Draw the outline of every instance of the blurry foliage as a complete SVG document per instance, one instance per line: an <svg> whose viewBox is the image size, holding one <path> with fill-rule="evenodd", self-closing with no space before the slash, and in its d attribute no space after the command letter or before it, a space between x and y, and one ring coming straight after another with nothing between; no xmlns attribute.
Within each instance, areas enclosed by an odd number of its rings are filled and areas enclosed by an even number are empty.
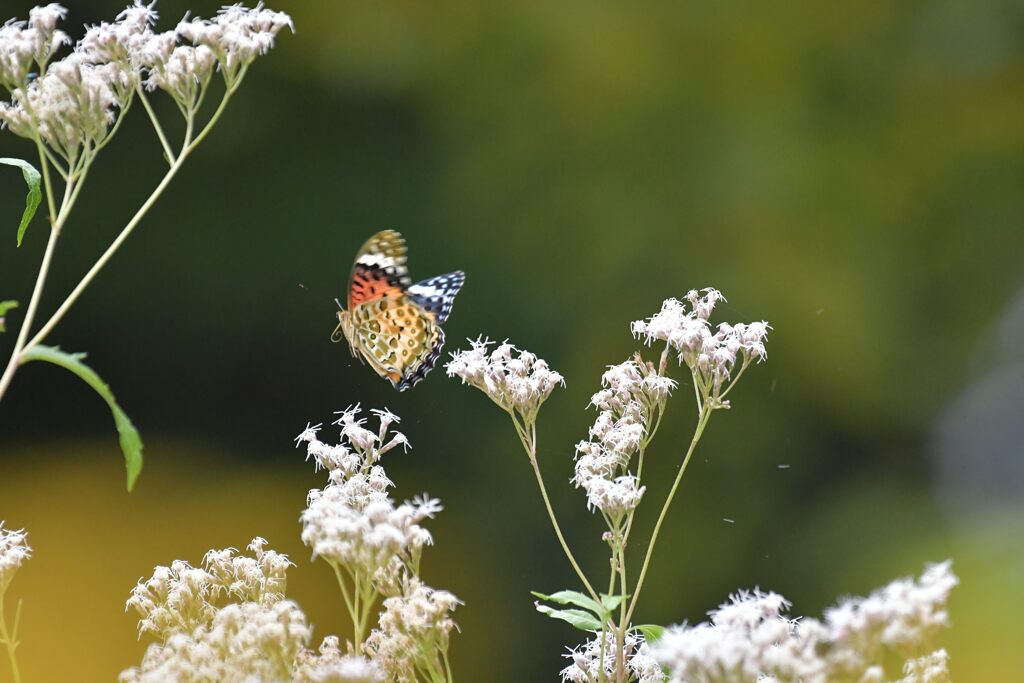
<svg viewBox="0 0 1024 683"><path fill-rule="evenodd" d="M106 678L138 657L131 620L119 608L135 579L162 562L264 535L296 560L295 593L323 634L341 622L317 596L332 587L299 546L297 515L313 479L289 441L309 419L358 401L400 413L416 451L391 465L400 497L427 489L447 505L435 528L447 553L430 558L426 571L465 600L452 662L463 680L551 680L573 631L534 614L527 588L572 586L517 447L492 409L435 371L417 390L400 395L328 340L354 252L369 233L389 226L406 234L413 278L460 267L468 280L447 327L450 349L480 331L541 353L569 382L540 413L541 459L563 522L584 559L598 532L580 494L567 488L573 446L593 417L583 410L605 364L622 361L636 346L626 326L689 288L713 284L730 298L723 316L770 320L769 359L735 396L735 409L711 427L687 476L649 580L652 610L639 621L695 620L738 587L759 584L794 598L799 613L814 613L838 594L861 592L950 556L964 583L953 598L952 667L957 680L1017 681L1024 671L1016 643L1024 633L1024 551L1017 507L968 524L932 490L928 438L934 418L986 364L984 336L1022 283L1024 252L1024 12L1011 0L835 3L310 2L272 4L294 15L297 30L230 106L220 129L125 247L131 253L106 271L54 334L65 348L86 348L147 436L148 475L131 498L117 491L103 406L72 378L39 366L19 375L0 415L0 516L31 530L36 557L18 580L26 605L24 670L41 681L81 659ZM98 222L111 195L142 197L161 170L143 119L133 117L94 172L56 258L64 263L43 298L51 308L91 262L97 232L112 240L119 223ZM30 229L21 250L0 249L3 296L26 300L45 239ZM73 606L110 612L72 652L51 649L47 635ZM669 478L694 416L671 410L650 462ZM165 21L213 11L218 3L160 0ZM75 21L98 21L119 3L69 3ZM13 181L0 184L0 201L23 206L24 187ZM0 155L24 154L20 141L3 134ZM508 615L499 631L489 616Z"/></svg>

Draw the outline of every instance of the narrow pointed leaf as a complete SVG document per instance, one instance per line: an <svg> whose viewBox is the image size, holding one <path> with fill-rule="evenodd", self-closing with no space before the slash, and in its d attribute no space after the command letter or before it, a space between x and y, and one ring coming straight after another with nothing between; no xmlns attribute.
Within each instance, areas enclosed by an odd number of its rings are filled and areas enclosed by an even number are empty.
<svg viewBox="0 0 1024 683"><path fill-rule="evenodd" d="M26 228L34 215L41 201L40 172L33 166L24 160L12 158L0 158L0 164L15 166L21 168L24 179L28 187L28 193L26 197L26 203L19 226L17 234L17 244L20 248Z"/></svg>
<svg viewBox="0 0 1024 683"><path fill-rule="evenodd" d="M563 590L550 595L547 595L531 591L531 594L540 599L556 603L562 605L572 605L583 608L592 612L599 617L603 617L607 615L607 610L605 609L590 597L577 591Z"/></svg>
<svg viewBox="0 0 1024 683"><path fill-rule="evenodd" d="M631 597L628 595L611 595L601 594L602 603L609 612L619 606L626 598Z"/></svg>
<svg viewBox="0 0 1024 683"><path fill-rule="evenodd" d="M14 300L7 300L3 301L0 301L0 333L6 332L5 323L5 316L8 311L18 306L18 302Z"/></svg>
<svg viewBox="0 0 1024 683"><path fill-rule="evenodd" d="M562 620L567 622L579 630L588 631L597 631L602 628L601 623L593 614L582 610L575 609L557 610L546 605L538 603L535 606L538 611L553 618Z"/></svg>
<svg viewBox="0 0 1024 683"><path fill-rule="evenodd" d="M663 636L665 629L663 626L651 624L635 626L634 629L642 633L646 642L650 644L657 642Z"/></svg>
<svg viewBox="0 0 1024 683"><path fill-rule="evenodd" d="M135 482L141 471L143 463L143 446L140 435L127 415L118 405L110 388L94 371L82 362L85 354L69 354L56 347L37 345L23 353L21 362L44 361L63 367L79 377L91 387L106 401L112 412L120 443L124 455L127 474L127 488L129 492L133 489Z"/></svg>

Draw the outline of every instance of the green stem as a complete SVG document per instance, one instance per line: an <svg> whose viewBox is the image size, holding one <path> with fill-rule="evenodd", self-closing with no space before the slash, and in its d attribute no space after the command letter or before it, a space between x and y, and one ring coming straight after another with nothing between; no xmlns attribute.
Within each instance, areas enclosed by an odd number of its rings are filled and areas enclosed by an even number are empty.
<svg viewBox="0 0 1024 683"><path fill-rule="evenodd" d="M3 374L0 378L0 400L6 392L21 361L23 351L34 346L35 340L25 343L38 307L55 251L60 232L70 207L77 195L77 185L70 181L65 185L65 192L59 213L53 210L54 205L47 162L42 152L42 142L37 138L40 150L40 160L44 173L44 182L49 206L51 207L51 230L32 294L9 360Z"/></svg>
<svg viewBox="0 0 1024 683"><path fill-rule="evenodd" d="M214 113L201 131L183 153L191 152L208 134L219 119L225 109L228 102L241 83L248 66L244 66L239 72L236 79L232 81L225 92L224 96Z"/></svg>
<svg viewBox="0 0 1024 683"><path fill-rule="evenodd" d="M177 158L159 184L135 214L118 236L77 285L60 306L36 334L28 344L26 348L30 348L42 342L46 336L63 317L97 275L131 234L142 219L164 191L181 167L186 155L182 155Z"/></svg>
<svg viewBox="0 0 1024 683"><path fill-rule="evenodd" d="M338 583L354 626L356 619L356 615L352 600L349 594L348 589L341 574L340 569L337 564L331 562L330 565L334 571Z"/></svg>
<svg viewBox="0 0 1024 683"><path fill-rule="evenodd" d="M510 410L509 412L532 467L549 517L557 537L567 558L592 599L600 604L600 598L579 566L563 535L552 507L543 479L536 456L536 436L535 425L531 426L531 433L527 434L525 427L520 425L514 413Z"/></svg>
<svg viewBox="0 0 1024 683"><path fill-rule="evenodd" d="M11 669L12 669L14 683L20 683L21 679L15 653L18 644L14 639L16 636L16 626L14 635L9 633L6 624L4 612L3 598L6 591L6 586L0 593L0 638L5 644Z"/></svg>
<svg viewBox="0 0 1024 683"><path fill-rule="evenodd" d="M446 649L442 651L442 655L446 677L447 683L453 683L453 676L451 667Z"/></svg>
<svg viewBox="0 0 1024 683"><path fill-rule="evenodd" d="M640 574L623 623L628 625L636 608L647 573L655 545L665 518L691 458L707 424L711 414L711 409L704 408L701 412L695 432L681 466L659 515L655 526L645 555Z"/></svg>
<svg viewBox="0 0 1024 683"><path fill-rule="evenodd" d="M165 159L172 168L176 160L175 156L171 149L166 136L149 102L141 85L136 85L136 92L152 124L161 144L165 157Z"/></svg>

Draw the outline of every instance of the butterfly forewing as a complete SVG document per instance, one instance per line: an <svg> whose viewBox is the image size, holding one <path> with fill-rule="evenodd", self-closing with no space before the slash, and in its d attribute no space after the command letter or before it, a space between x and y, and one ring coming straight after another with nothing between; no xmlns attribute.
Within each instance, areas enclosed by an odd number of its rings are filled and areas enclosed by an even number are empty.
<svg viewBox="0 0 1024 683"><path fill-rule="evenodd" d="M377 233L364 243L357 255L350 277L348 296L348 309L352 310L359 305L385 297L398 297L411 283L406 266L407 256L407 248L404 240L398 232L391 230L386 230Z"/></svg>
<svg viewBox="0 0 1024 683"><path fill-rule="evenodd" d="M465 276L462 271L456 271L418 282L408 287L407 292L409 297L427 311L435 316L436 324L443 324L449 316L454 302L454 298L464 284Z"/></svg>

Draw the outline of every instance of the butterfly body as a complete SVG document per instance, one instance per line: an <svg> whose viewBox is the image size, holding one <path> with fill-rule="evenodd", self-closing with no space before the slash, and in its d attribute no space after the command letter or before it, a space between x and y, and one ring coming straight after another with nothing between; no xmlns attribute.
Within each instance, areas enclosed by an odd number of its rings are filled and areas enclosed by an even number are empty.
<svg viewBox="0 0 1024 683"><path fill-rule="evenodd" d="M400 391L410 388L423 379L437 361L445 340L441 326L450 314L454 298L464 282L464 275L460 270L412 284L406 269L407 249L400 233L388 230L375 234L363 246L357 255L350 278L347 306L338 311L339 323L331 340L339 342L338 331L347 339L352 355L367 363L379 375L387 379Z"/></svg>

